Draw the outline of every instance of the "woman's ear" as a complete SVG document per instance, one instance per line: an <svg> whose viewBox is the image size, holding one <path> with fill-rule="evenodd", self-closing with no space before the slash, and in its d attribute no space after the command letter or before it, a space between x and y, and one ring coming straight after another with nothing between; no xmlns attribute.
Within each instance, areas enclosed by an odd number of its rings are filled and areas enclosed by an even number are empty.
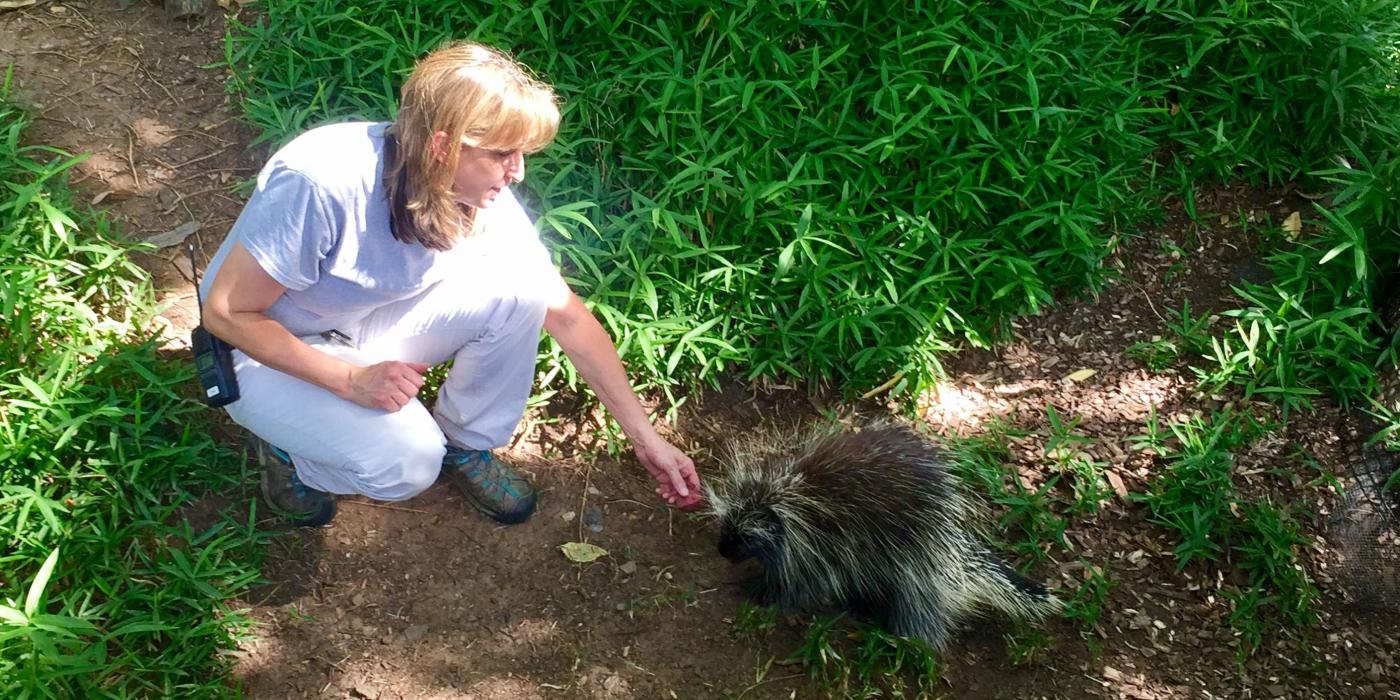
<svg viewBox="0 0 1400 700"><path fill-rule="evenodd" d="M435 158L440 161L445 161L448 155L447 148L448 134L443 131L435 131L431 137L430 147Z"/></svg>

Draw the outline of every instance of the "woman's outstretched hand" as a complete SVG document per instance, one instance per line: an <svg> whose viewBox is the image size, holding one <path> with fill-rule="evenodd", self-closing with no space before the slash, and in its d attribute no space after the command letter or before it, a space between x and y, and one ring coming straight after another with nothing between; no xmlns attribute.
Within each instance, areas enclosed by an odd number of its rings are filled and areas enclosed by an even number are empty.
<svg viewBox="0 0 1400 700"><path fill-rule="evenodd" d="M681 450L657 435L645 441L634 442L634 451L642 465L657 481L656 493L669 504L688 512L700 509L703 505L700 482L693 461Z"/></svg>

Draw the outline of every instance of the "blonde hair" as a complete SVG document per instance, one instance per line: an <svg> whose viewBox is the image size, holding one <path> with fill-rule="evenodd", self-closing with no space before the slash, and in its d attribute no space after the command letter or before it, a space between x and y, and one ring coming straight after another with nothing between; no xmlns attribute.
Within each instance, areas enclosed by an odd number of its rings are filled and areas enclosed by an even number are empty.
<svg viewBox="0 0 1400 700"><path fill-rule="evenodd" d="M531 76L528 69L503 52L478 43L455 42L440 47L420 59L401 91L399 112L392 130L394 137L385 171L395 238L406 243L416 242L436 250L449 250L459 237L471 234L475 210L455 203L452 188L461 150L458 144L491 149L537 152L552 142L561 117L553 88ZM433 135L439 131L447 135L445 152L440 155L433 150Z"/></svg>

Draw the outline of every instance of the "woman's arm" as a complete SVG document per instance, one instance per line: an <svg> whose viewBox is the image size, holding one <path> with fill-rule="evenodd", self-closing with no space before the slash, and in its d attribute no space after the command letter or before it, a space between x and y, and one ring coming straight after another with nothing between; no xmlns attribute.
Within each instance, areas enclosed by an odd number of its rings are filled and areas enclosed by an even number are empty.
<svg viewBox="0 0 1400 700"><path fill-rule="evenodd" d="M203 322L209 331L265 365L326 389L340 397L366 407L397 411L413 398L421 386L426 365L391 361L364 367L357 366L318 350L295 337L280 324L264 313L287 289L271 277L242 245L236 243L229 252L211 285L202 307Z"/></svg>
<svg viewBox="0 0 1400 700"><path fill-rule="evenodd" d="M619 424L632 443L639 460L658 482L657 494L669 502L678 503L699 492L699 481L691 459L656 433L630 384L612 339L578 296L565 287L548 309L544 323L545 330L558 342L585 380Z"/></svg>

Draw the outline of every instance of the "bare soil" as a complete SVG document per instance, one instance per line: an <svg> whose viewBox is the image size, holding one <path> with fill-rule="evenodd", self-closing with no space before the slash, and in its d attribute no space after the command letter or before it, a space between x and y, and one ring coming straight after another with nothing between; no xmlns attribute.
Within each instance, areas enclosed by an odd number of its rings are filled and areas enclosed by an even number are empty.
<svg viewBox="0 0 1400 700"><path fill-rule="evenodd" d="M714 536L703 520L663 507L630 454L610 455L595 414L559 404L529 419L510 452L544 489L539 514L521 527L497 527L472 512L445 482L406 504L346 499L330 528L274 531L261 584L243 602L258 625L237 653L235 693L254 698L803 698L823 695L802 666L783 662L800 644L804 621L788 619L757 639L740 634L734 574L714 552ZM919 404L936 431L975 436L993 419L1026 431L1012 446L1023 482L1033 486L1048 478L1046 406L1081 421L1091 457L1107 463L1121 494L1098 515L1072 518L1066 534L1070 551L1055 547L1032 573L1071 591L1086 575L1080 559L1104 568L1114 583L1102 622L1086 636L1067 622L1046 625L1047 646L1019 665L1008 653L1001 622L979 623L945 656L944 695L973 698L1400 697L1400 622L1394 613L1351 611L1323 538L1301 555L1322 592L1322 621L1296 639L1280 636L1237 666L1221 577L1191 568L1177 574L1169 537L1123 495L1143 490L1160 465L1128 446L1154 409L1163 418L1210 411L1232 398L1198 396L1185 366L1154 373L1124 354L1128 345L1165 334L1170 310L1223 308L1232 282L1263 272L1237 219L1266 225L1304 207L1294 194L1224 188L1198 197L1201 226L1170 206L1165 223L1130 239L1113 259L1122 276L1093 299L1072 300L1012 326L1012 340L991 351L969 351L949 360L949 380ZM14 65L15 98L34 108L30 141L90 155L73 177L80 195L138 239L190 227L202 262L216 248L243 204L234 185L255 173L267 152L254 147L222 85L223 16L173 23L155 3L45 3L0 14L0 63ZM1241 476L1259 493L1304 509L1304 531L1319 536L1337 498L1288 445L1303 444L1327 470L1341 470L1353 421L1330 406L1242 457ZM691 397L668 430L710 470L709 451L753 426L811 420L833 400L790 388L733 385ZM142 259L169 303L170 347L178 351L192 323L193 293L182 247ZM573 565L557 547L586 540L610 552L592 565ZM880 413L884 407L870 403L840 412ZM1080 368L1095 372L1078 382L1065 378Z"/></svg>

